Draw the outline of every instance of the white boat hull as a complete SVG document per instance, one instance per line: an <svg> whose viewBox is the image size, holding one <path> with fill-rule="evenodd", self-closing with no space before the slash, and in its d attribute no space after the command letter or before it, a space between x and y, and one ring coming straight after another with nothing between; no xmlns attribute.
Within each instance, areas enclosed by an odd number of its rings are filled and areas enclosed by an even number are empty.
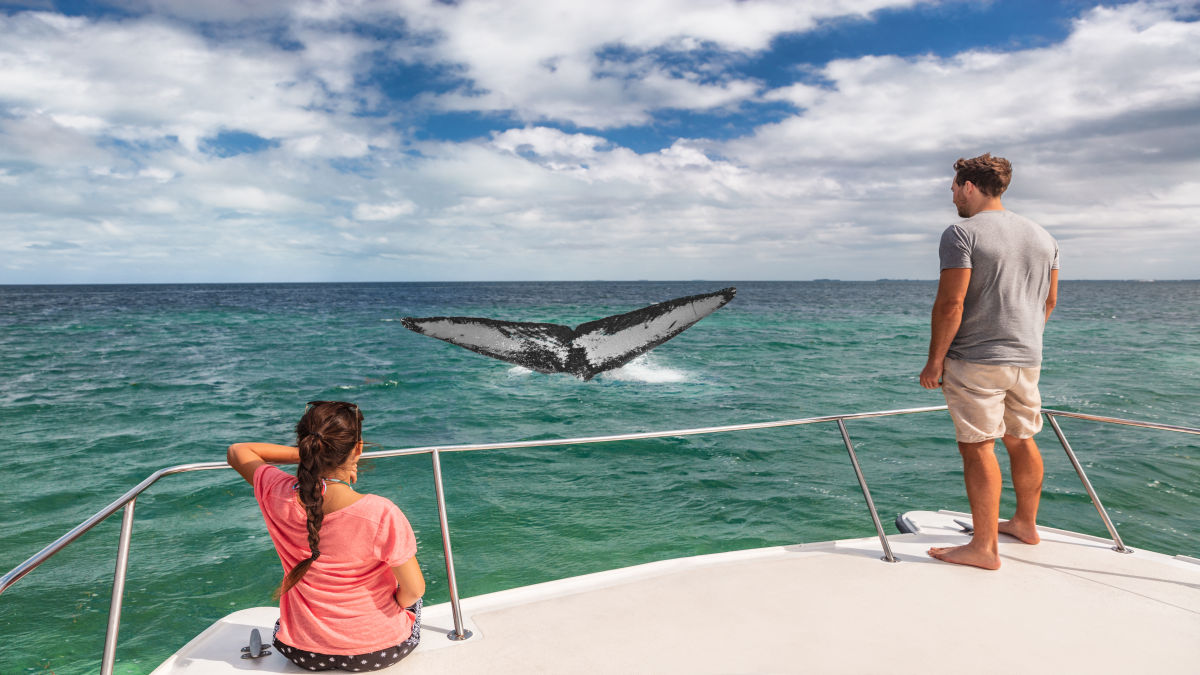
<svg viewBox="0 0 1200 675"><path fill-rule="evenodd" d="M1148 552L1117 553L1108 540L1042 527L1042 543L1033 547L1001 535L1002 570L990 572L938 562L924 555L928 547L964 543L967 536L953 521L970 516L951 512L911 512L905 515L917 533L888 537L898 563L883 562L877 537L742 551L657 562L466 598L460 602L471 638L452 642L453 622L448 603L425 608L421 646L403 662L383 672L436 673L869 673L931 673L963 667L974 673L1054 672L1059 673L1195 673L1200 659L1200 561ZM153 672L157 675L303 671L276 654L252 661L239 658L253 627L267 640L279 612L270 607L241 610L217 622Z"/></svg>

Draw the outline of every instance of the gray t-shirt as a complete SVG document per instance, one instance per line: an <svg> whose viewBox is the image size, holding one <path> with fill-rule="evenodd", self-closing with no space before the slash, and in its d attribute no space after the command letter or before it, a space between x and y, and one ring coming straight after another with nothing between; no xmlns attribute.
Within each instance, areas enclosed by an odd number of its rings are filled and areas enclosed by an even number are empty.
<svg viewBox="0 0 1200 675"><path fill-rule="evenodd" d="M1046 301L1050 288L1051 270L1059 267L1059 246L1049 233L1033 221L1006 210L984 211L944 230L940 244L941 269L972 268L960 327L947 353L947 357L977 363L1026 367L1040 367Z"/></svg>

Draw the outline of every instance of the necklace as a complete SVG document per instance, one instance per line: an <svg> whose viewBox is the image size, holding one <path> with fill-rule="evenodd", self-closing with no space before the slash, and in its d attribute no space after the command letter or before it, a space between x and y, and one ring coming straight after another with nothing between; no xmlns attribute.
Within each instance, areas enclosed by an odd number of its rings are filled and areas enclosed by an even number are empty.
<svg viewBox="0 0 1200 675"><path fill-rule="evenodd" d="M332 478L320 478L321 486L321 492L323 496L325 494L329 483L335 483L344 485L353 489L350 483L340 479ZM298 491L300 485L298 481L293 484L292 489L294 491Z"/></svg>

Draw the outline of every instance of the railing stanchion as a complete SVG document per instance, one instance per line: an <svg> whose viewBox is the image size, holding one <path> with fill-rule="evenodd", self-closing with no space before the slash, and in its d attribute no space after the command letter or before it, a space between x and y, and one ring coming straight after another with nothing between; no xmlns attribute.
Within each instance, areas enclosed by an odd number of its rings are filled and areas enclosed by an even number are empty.
<svg viewBox="0 0 1200 675"><path fill-rule="evenodd" d="M1100 515L1114 542L1113 550L1123 553L1132 553L1133 551L1124 545L1114 525L1106 511L1079 461L1056 420L1054 415L1047 412L1045 414L1068 457L1079 477L1094 506Z"/></svg>
<svg viewBox="0 0 1200 675"><path fill-rule="evenodd" d="M464 640L472 637L472 631L464 629L454 568L443 483L440 462L440 453L438 449L433 449L431 453L433 468L435 488L447 575L451 606L455 631L447 636L450 640Z"/></svg>
<svg viewBox="0 0 1200 675"><path fill-rule="evenodd" d="M121 612L134 517L135 498L128 501L124 507L116 561L108 621L101 667L101 675L111 675L114 667Z"/></svg>
<svg viewBox="0 0 1200 675"><path fill-rule="evenodd" d="M864 476L858 461L842 417L838 418L837 423L868 507L885 555L881 558L888 562L900 562L894 557L871 496Z"/></svg>

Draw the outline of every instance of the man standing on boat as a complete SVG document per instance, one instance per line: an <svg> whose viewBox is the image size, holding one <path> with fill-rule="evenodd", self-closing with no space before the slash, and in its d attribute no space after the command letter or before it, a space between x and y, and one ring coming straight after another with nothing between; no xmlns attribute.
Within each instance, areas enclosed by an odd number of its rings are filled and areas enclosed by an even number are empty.
<svg viewBox="0 0 1200 675"><path fill-rule="evenodd" d="M1004 209L1000 199L1011 178L1011 165L1006 159L985 154L975 158L957 160L951 189L959 217L967 219L944 230L940 244L941 273L934 307L928 360L920 375L920 384L927 389L942 388L954 424L974 526L972 540L964 546L931 548L927 553L938 560L998 570L998 533L1006 533L1028 544L1038 544L1036 519L1043 479L1042 459L1033 437L1041 428L1039 381L1043 329L1056 303L1059 260L1058 244L1039 224ZM1002 481L994 446L995 438L1001 438L1008 452L1017 506L1013 519L998 523Z"/></svg>

